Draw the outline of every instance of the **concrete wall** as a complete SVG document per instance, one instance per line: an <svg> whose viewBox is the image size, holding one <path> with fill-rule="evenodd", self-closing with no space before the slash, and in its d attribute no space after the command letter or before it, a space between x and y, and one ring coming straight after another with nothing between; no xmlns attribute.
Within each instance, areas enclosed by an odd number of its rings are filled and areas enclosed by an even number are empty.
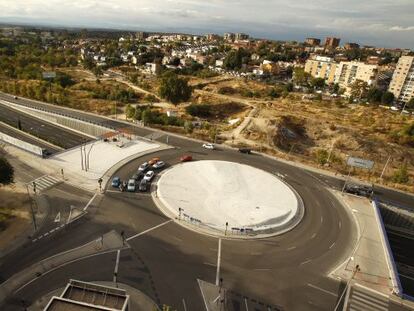
<svg viewBox="0 0 414 311"><path fill-rule="evenodd" d="M382 245L383 243L386 258L388 267L391 275L390 275L392 283L394 288L394 292L397 296L402 297L403 293L402 288L399 277L394 258L389 243L387 235L385 228L384 223L381 216L378 205L379 205L375 199L371 202L374 209L375 215L379 229L381 233Z"/></svg>
<svg viewBox="0 0 414 311"><path fill-rule="evenodd" d="M0 132L0 140L10 144L17 147L33 153L40 156L43 156L43 150L42 148L37 146L15 138L4 133Z"/></svg>
<svg viewBox="0 0 414 311"><path fill-rule="evenodd" d="M60 115L23 106L7 102L8 105L15 109L47 121L85 134L94 137L98 137L114 130L95 124L72 118L65 116Z"/></svg>

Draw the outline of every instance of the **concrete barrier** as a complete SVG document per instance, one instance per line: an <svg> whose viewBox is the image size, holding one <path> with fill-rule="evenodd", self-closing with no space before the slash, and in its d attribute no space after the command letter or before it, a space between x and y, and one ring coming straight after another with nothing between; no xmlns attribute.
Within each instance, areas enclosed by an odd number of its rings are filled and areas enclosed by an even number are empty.
<svg viewBox="0 0 414 311"><path fill-rule="evenodd" d="M385 228L379 209L377 201L375 199L371 202L374 208L375 215L379 229L381 233L381 238L384 249L388 267L391 275L390 277L393 285L393 293L402 298L403 294L402 287L400 281L394 258L390 247L387 235Z"/></svg>
<svg viewBox="0 0 414 311"><path fill-rule="evenodd" d="M30 152L42 157L43 155L43 148L18 139L8 135L1 132L0 133L0 140L10 144L19 148Z"/></svg>
<svg viewBox="0 0 414 311"><path fill-rule="evenodd" d="M51 112L44 111L39 109L32 108L4 101L1 102L15 109L47 121L51 123L77 131L86 134L95 138L101 136L106 133L113 131L113 129L96 124L73 118L68 116L56 114Z"/></svg>

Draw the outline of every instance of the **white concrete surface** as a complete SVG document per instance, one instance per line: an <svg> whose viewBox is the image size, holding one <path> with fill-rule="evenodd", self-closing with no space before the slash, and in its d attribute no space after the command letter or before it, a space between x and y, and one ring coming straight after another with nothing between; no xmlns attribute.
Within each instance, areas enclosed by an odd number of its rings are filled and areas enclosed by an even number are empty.
<svg viewBox="0 0 414 311"><path fill-rule="evenodd" d="M220 161L198 161L179 164L164 172L158 181L157 196L164 206L174 215L178 217L180 213L179 208L183 209L180 216L183 220L192 219L214 229L225 230L225 223L228 222L228 233L233 228L247 228L256 231L270 229L276 229L289 223L299 212L299 202L297 197L290 187L274 175L247 165L232 162Z"/></svg>
<svg viewBox="0 0 414 311"><path fill-rule="evenodd" d="M112 167L119 162L133 155L143 153L149 152L160 147L159 144L147 142L142 140L129 140L125 138L124 139L116 142L105 142L102 140L91 142L86 145L86 153L89 153L89 167L88 171L82 169L81 158L81 148L77 147L62 153L53 156L47 160L50 163L62 168L69 173L75 173L90 180L96 180L100 178Z"/></svg>

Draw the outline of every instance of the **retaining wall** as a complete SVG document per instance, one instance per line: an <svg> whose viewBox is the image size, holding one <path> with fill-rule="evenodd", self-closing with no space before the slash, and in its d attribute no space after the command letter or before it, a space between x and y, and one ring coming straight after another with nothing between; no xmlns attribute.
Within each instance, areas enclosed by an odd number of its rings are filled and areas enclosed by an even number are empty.
<svg viewBox="0 0 414 311"><path fill-rule="evenodd" d="M18 139L8 135L1 132L0 133L0 140L1 140L12 145L35 154L39 156L43 156L43 148Z"/></svg>
<svg viewBox="0 0 414 311"><path fill-rule="evenodd" d="M69 117L28 107L12 103L6 102L5 103L15 109L26 113L36 117L58 125L69 128L94 137L98 137L113 130L103 126Z"/></svg>

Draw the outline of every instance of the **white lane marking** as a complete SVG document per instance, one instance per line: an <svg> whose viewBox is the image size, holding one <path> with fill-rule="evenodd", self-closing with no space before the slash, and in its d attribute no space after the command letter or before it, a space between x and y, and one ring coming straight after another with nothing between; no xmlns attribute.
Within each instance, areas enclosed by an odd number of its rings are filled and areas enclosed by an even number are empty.
<svg viewBox="0 0 414 311"><path fill-rule="evenodd" d="M84 211L86 211L90 205L96 197L98 194L97 192L96 192L86 205L83 210Z"/></svg>
<svg viewBox="0 0 414 311"><path fill-rule="evenodd" d="M120 254L120 249L118 249L117 252L116 262L114 270L113 278L113 282L116 283L117 281L118 270L119 266Z"/></svg>
<svg viewBox="0 0 414 311"><path fill-rule="evenodd" d="M286 250L292 250L296 248L296 246L291 246L293 247L290 247Z"/></svg>
<svg viewBox="0 0 414 311"><path fill-rule="evenodd" d="M334 293L319 287L310 283L307 284L308 286L321 291L334 296L335 297L337 297L337 294Z"/></svg>
<svg viewBox="0 0 414 311"><path fill-rule="evenodd" d="M221 254L221 246L222 242L220 237L218 240L218 252L217 263L216 280L216 286L220 285L219 284L219 282L220 276L219 278L220 270Z"/></svg>
<svg viewBox="0 0 414 311"><path fill-rule="evenodd" d="M329 249L331 249L336 243L337 242L333 242L330 246Z"/></svg>
<svg viewBox="0 0 414 311"><path fill-rule="evenodd" d="M322 224L323 222L323 217L321 215L321 220L320 220Z"/></svg>
<svg viewBox="0 0 414 311"><path fill-rule="evenodd" d="M135 238L145 234L149 232L165 225L171 222L172 221L174 221L171 219L169 220L164 222L160 224L148 229L144 231L134 235L126 239L126 241L129 241Z"/></svg>
<svg viewBox="0 0 414 311"><path fill-rule="evenodd" d="M186 303L184 298L182 299L184 311L187 311Z"/></svg>
<svg viewBox="0 0 414 311"><path fill-rule="evenodd" d="M339 228L340 230L342 225L341 221L340 220L338 224Z"/></svg>
<svg viewBox="0 0 414 311"><path fill-rule="evenodd" d="M315 238L316 234L317 233L313 233L311 237L311 239Z"/></svg>
<svg viewBox="0 0 414 311"><path fill-rule="evenodd" d="M216 267L216 264L207 262L203 262L204 266L205 265Z"/></svg>
<svg viewBox="0 0 414 311"><path fill-rule="evenodd" d="M177 237L173 236L172 237L172 238L180 242L183 242L183 240Z"/></svg>
<svg viewBox="0 0 414 311"><path fill-rule="evenodd" d="M247 298L244 298L245 305L246 309L246 311L249 311Z"/></svg>
<svg viewBox="0 0 414 311"><path fill-rule="evenodd" d="M302 265L309 263L310 261L311 263L311 259L309 259L301 263L299 264Z"/></svg>

